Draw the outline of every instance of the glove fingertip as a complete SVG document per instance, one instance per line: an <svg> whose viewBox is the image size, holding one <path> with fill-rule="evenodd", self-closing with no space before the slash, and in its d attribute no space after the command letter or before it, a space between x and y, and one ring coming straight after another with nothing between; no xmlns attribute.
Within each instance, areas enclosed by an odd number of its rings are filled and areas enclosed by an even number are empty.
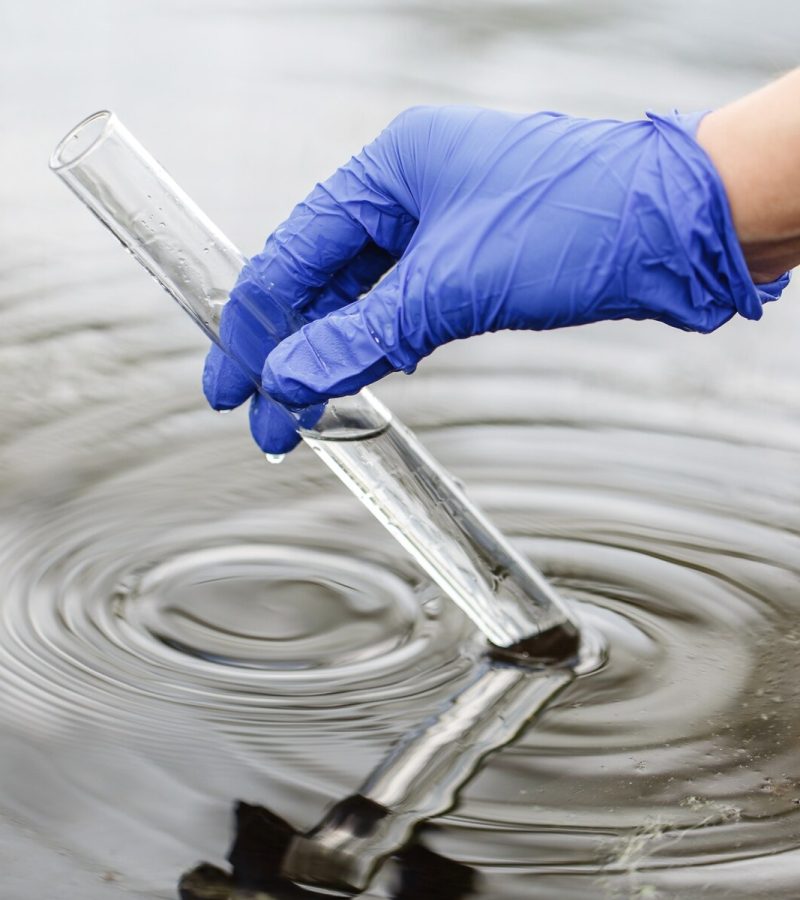
<svg viewBox="0 0 800 900"><path fill-rule="evenodd" d="M319 399L317 394L305 385L289 376L278 374L282 371L281 357L285 355L285 350L281 353L273 352L266 360L262 369L262 387L275 401L291 408L301 408L315 402ZM273 355L277 370L273 367L270 359Z"/></svg>
<svg viewBox="0 0 800 900"><path fill-rule="evenodd" d="M363 301L305 325L302 329L280 343L268 356L262 369L262 384L266 392L281 403L292 408L302 408L334 398L352 394L393 370L393 366L373 337L362 317Z"/></svg>
<svg viewBox="0 0 800 900"><path fill-rule="evenodd" d="M202 387L205 398L211 407L216 410L228 410L239 406L254 392L254 386L252 381L235 362L225 355L219 347L213 344L205 360L202 378Z"/></svg>
<svg viewBox="0 0 800 900"><path fill-rule="evenodd" d="M263 452L276 455L288 453L301 441L293 418L286 410L262 395L256 394L251 401L249 415L251 435Z"/></svg>

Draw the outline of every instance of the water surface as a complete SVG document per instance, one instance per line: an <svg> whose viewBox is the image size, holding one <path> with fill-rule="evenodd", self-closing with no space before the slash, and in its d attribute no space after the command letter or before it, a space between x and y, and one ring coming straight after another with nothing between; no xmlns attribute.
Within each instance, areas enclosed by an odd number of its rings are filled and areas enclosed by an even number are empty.
<svg viewBox="0 0 800 900"><path fill-rule="evenodd" d="M240 245L251 251L305 191L410 102L469 102L627 116L652 108L713 106L796 62L798 28L789 3L672 5L561 3L149 3L108 5L83 0L55 32L44 3L4 9L3 108L9 122L0 151L11 177L0 184L0 375L4 398L0 511L1 846L6 870L0 896L173 897L178 874L200 859L222 862L235 798L268 805L300 830L312 827L327 806L354 791L398 738L430 714L467 680L482 646L470 627L310 453L300 449L280 466L268 466L248 441L243 415L215 416L203 408L198 385L203 340L45 169L52 143L94 107L112 106ZM445 349L409 378L392 378L378 390L526 555L545 571L609 643L608 664L569 687L517 742L491 758L429 840L434 850L477 868L481 898L795 896L800 873L800 751L796 664L800 643L800 427L795 343L800 317L792 291L758 323L735 322L706 338L647 323L619 323L546 335L499 335ZM390 897L388 872L367 896Z"/></svg>

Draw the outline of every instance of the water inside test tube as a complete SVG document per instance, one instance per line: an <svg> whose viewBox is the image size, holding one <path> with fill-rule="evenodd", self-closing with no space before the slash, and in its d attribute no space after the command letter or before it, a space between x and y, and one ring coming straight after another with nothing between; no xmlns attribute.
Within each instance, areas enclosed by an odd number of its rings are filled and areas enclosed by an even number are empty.
<svg viewBox="0 0 800 900"><path fill-rule="evenodd" d="M573 630L562 620L559 608L537 607L537 588L524 559L504 551L501 538L481 516L449 474L436 465L410 431L394 420L378 430L341 429L327 432L301 431L304 440L348 485L352 491L433 579L462 607L496 645L507 646L520 643L520 635L530 636L531 646L520 650L538 655L534 643L542 632L549 638L564 624L564 642L555 642L566 649L562 657L575 650ZM529 617L523 626L514 618L522 608Z"/></svg>

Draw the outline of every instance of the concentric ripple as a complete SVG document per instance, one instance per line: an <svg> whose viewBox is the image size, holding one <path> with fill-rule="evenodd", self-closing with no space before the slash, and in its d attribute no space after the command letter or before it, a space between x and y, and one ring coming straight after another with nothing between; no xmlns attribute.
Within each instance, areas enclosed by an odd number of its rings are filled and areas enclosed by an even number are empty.
<svg viewBox="0 0 800 900"><path fill-rule="evenodd" d="M136 574L121 590L113 612L119 624L125 623L132 641L140 639L140 654L158 657L164 646L177 650L179 663L187 656L230 666L290 672L322 669L321 678L342 678L365 673L378 657L383 668L392 666L392 657L420 636L421 619L418 600L405 582L373 564L293 546L292 545L243 545L183 553Z"/></svg>
<svg viewBox="0 0 800 900"><path fill-rule="evenodd" d="M6 804L44 835L59 836L73 853L123 872L130 884L165 892L196 858L218 858L227 843L229 804L238 797L270 806L302 829L313 825L325 807L355 790L398 737L424 720L463 684L482 646L472 628L308 453L300 451L280 467L266 466L227 422L212 440L208 415L188 413L183 428L203 440L133 452L110 476L100 469L22 518L9 516L0 551L9 584L0 609L4 795ZM570 391L562 384L560 420L544 424L509 416L482 383L467 391L470 409L452 409L451 422L423 430L423 440L469 487L470 492L521 550L545 570L608 644L609 660L600 671L578 680L512 745L490 759L430 839L436 849L481 869L483 897L692 896L700 884L745 897L761 883L782 896L799 870L794 853L800 845L800 719L795 662L800 644L800 527L795 451L734 441L719 421L709 420L697 435L645 430L636 401L598 397L594 421L570 419ZM438 415L440 398L432 391L417 416ZM148 427L145 419L129 432L132 447Z"/></svg>

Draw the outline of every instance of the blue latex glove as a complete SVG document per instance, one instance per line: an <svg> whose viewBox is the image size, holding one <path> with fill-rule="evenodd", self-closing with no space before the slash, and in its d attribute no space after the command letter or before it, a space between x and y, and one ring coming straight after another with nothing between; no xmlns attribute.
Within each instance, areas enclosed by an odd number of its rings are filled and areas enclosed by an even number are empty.
<svg viewBox="0 0 800 900"><path fill-rule="evenodd" d="M547 329L611 319L655 319L686 330L710 332L738 313L754 320L761 316L763 303L778 297L789 277L758 287L753 284L736 236L724 190L715 168L693 136L701 115L656 117L630 122L579 119L550 112L522 116L491 110L457 107L411 109L396 118L378 138L309 195L268 239L263 252L250 261L223 314L226 347L236 345L271 397L296 408L350 393L394 370L413 371L419 360L447 341L502 329ZM204 374L204 391L216 409L236 407L254 392L251 380L217 348L211 348ZM257 395L251 407L251 429L258 444L269 452L285 452L298 441L290 418L279 405ZM288 304L309 321L296 334L278 311L280 304Z"/></svg>

